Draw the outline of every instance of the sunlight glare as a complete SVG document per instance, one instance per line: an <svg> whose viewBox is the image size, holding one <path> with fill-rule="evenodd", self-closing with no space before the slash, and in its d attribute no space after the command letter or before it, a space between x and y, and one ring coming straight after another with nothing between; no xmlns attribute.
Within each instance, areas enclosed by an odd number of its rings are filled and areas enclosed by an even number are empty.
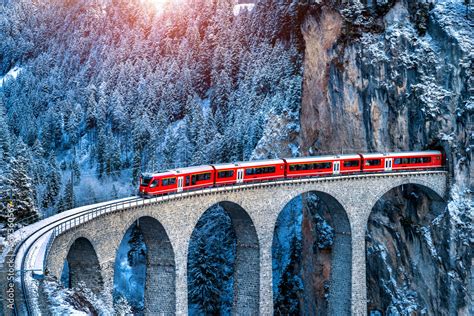
<svg viewBox="0 0 474 316"><path fill-rule="evenodd" d="M180 3L182 1L180 0L147 0L151 5L155 7L158 12L161 13L168 7L176 5Z"/></svg>

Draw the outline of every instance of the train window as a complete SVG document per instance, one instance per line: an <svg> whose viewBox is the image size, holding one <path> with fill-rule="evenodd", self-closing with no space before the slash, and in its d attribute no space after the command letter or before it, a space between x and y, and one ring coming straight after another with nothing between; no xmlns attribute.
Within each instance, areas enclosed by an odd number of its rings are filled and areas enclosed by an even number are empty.
<svg viewBox="0 0 474 316"><path fill-rule="evenodd" d="M167 179L162 179L162 186L166 186L175 184L176 182L176 178L165 178Z"/></svg>
<svg viewBox="0 0 474 316"><path fill-rule="evenodd" d="M189 186L190 184L190 176L186 176L186 184L184 185Z"/></svg>
<svg viewBox="0 0 474 316"><path fill-rule="evenodd" d="M267 167L249 168L245 170L246 175L263 174L270 173L274 173L276 170L275 166L271 166ZM290 165L290 171L294 171L294 167L299 166L297 165Z"/></svg>
<svg viewBox="0 0 474 316"><path fill-rule="evenodd" d="M421 160L422 158L422 163L430 163L431 161L431 157L422 157ZM439 157L436 158L439 160Z"/></svg>
<svg viewBox="0 0 474 316"><path fill-rule="evenodd" d="M324 162L320 163L316 163L315 165L316 169L326 169L331 168L332 164L331 162Z"/></svg>
<svg viewBox="0 0 474 316"><path fill-rule="evenodd" d="M343 167L354 167L359 166L359 161L357 160L350 160L348 161L344 161L343 165L345 166Z"/></svg>
<svg viewBox="0 0 474 316"><path fill-rule="evenodd" d="M234 171L232 170L226 170L224 171L219 171L218 174L218 178L226 178L233 177L234 173Z"/></svg>
<svg viewBox="0 0 474 316"><path fill-rule="evenodd" d="M370 160L366 160L365 165L368 166L376 166L381 164L381 160L379 159L368 159Z"/></svg>
<svg viewBox="0 0 474 316"><path fill-rule="evenodd" d="M289 170L292 171L297 171L298 169L298 165L294 164L292 165L290 165Z"/></svg>
<svg viewBox="0 0 474 316"><path fill-rule="evenodd" d="M400 158L396 158L394 161L394 164L397 165L401 164L401 159Z"/></svg>
<svg viewBox="0 0 474 316"><path fill-rule="evenodd" d="M141 180L141 185L143 186L147 186L149 185L151 180L152 180L152 177L149 177L143 176Z"/></svg>
<svg viewBox="0 0 474 316"><path fill-rule="evenodd" d="M201 173L203 174L192 175L192 184L194 184L198 181L202 181L209 180L211 177L210 173Z"/></svg>
<svg viewBox="0 0 474 316"><path fill-rule="evenodd" d="M153 188L157 186L159 181L156 179L154 180L153 181L150 185L150 188Z"/></svg>

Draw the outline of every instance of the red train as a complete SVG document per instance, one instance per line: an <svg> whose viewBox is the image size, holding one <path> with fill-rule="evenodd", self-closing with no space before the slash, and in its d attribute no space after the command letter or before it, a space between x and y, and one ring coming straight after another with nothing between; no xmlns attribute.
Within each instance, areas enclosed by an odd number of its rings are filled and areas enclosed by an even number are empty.
<svg viewBox="0 0 474 316"><path fill-rule="evenodd" d="M292 158L241 162L229 164L220 164L181 168L153 174L142 174L140 180L139 195L144 196L159 195L203 188L273 180L282 179L359 173L386 172L402 170L410 170L440 168L444 163L443 154L439 151L422 151L418 152L390 153L383 154L378 153Z"/></svg>

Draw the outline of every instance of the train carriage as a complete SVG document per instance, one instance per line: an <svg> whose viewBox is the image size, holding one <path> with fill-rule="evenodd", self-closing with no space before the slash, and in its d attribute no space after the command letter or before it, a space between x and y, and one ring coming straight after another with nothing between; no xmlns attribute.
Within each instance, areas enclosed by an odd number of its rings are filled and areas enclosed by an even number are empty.
<svg viewBox="0 0 474 316"><path fill-rule="evenodd" d="M242 179L241 174L238 169L239 169L238 164L233 164L230 163L226 164L216 164L212 165L215 171L215 186L231 185L242 182L241 179Z"/></svg>
<svg viewBox="0 0 474 316"><path fill-rule="evenodd" d="M173 193L213 186L214 182L214 168L211 166L199 166L195 167L191 167L175 169L161 173L142 175L140 183L140 195L152 195Z"/></svg>
<svg viewBox="0 0 474 316"><path fill-rule="evenodd" d="M335 174L345 174L359 172L361 171L361 156L357 154L352 155L323 156L313 157L289 158L285 159L286 163L286 176L290 178L294 177L326 175Z"/></svg>
<svg viewBox="0 0 474 316"><path fill-rule="evenodd" d="M429 168L438 168L443 166L443 154L439 151L419 151L417 152L389 153L382 154L378 153L362 154L362 170L365 172L386 172L394 170L413 170Z"/></svg>
<svg viewBox="0 0 474 316"><path fill-rule="evenodd" d="M272 160L264 160L245 162L239 162L235 164L237 168L237 178L238 182L243 183L253 182L258 181L265 181L285 178L285 161L282 159L274 159Z"/></svg>
<svg viewBox="0 0 474 316"><path fill-rule="evenodd" d="M149 195L162 194L172 193L177 191L177 187L176 174L172 171L161 172L163 173L151 174L142 174L140 179L140 183L139 194L143 196Z"/></svg>

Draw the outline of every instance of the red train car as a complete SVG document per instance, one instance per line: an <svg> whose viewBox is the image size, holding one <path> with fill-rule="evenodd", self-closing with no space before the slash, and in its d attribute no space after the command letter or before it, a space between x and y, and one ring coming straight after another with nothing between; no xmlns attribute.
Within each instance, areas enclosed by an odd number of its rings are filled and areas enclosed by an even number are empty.
<svg viewBox="0 0 474 316"><path fill-rule="evenodd" d="M199 166L195 167L191 167L176 169L156 174L142 175L140 182L140 195L150 195L165 194L179 192L207 187L212 187L214 184L214 176L215 174L213 166Z"/></svg>
<svg viewBox="0 0 474 316"><path fill-rule="evenodd" d="M282 179L285 178L285 161L282 159L275 159L271 160L263 160L246 162L242 162L236 163L237 171L238 173L237 178L239 182L247 183L250 182L268 180Z"/></svg>
<svg viewBox="0 0 474 316"><path fill-rule="evenodd" d="M377 153L365 154L361 154L363 162L362 167L362 172L386 172L394 170L411 170L431 168L438 168L443 166L443 154L439 151L419 151L417 152L389 153L383 154Z"/></svg>
<svg viewBox="0 0 474 316"><path fill-rule="evenodd" d="M238 164L234 164L228 163L230 164L218 164L212 165L215 171L215 186L231 185L242 182L243 176L242 178L242 173L239 169Z"/></svg>
<svg viewBox="0 0 474 316"><path fill-rule="evenodd" d="M361 170L361 156L357 154L352 155L325 156L313 157L291 158L285 159L286 163L286 174L287 178L298 177L337 174L344 174L360 172Z"/></svg>

